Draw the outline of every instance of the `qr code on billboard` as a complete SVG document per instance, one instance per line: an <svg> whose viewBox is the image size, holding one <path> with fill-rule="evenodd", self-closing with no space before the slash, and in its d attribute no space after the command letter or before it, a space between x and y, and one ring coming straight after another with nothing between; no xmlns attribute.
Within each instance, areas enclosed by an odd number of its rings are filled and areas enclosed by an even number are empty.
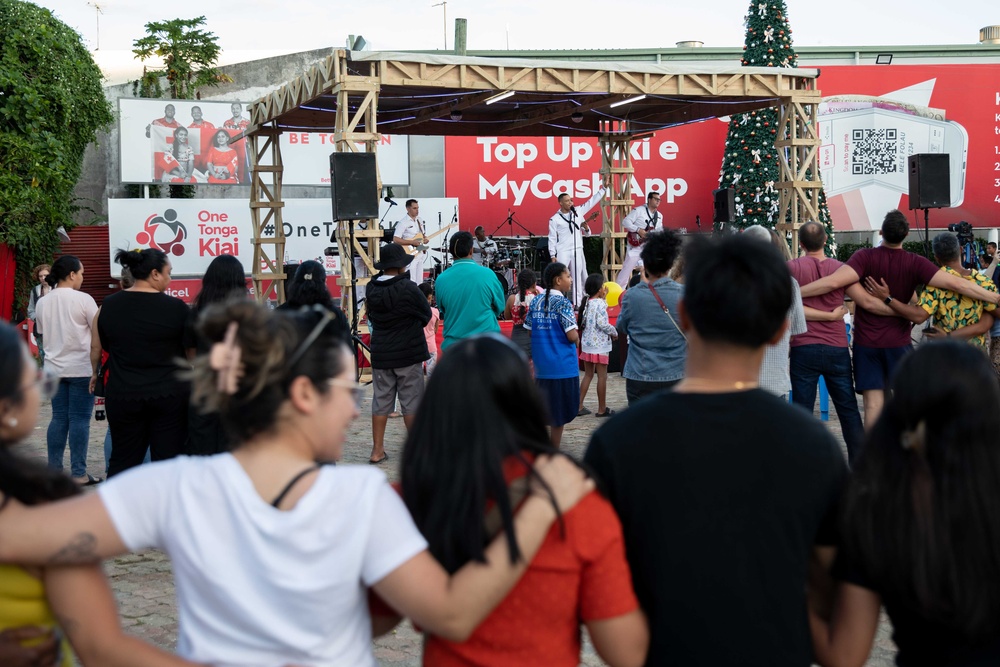
<svg viewBox="0 0 1000 667"><path fill-rule="evenodd" d="M876 175L894 173L898 171L896 158L897 146L897 129L853 129L852 134L853 147L851 155L851 167L853 175Z"/></svg>

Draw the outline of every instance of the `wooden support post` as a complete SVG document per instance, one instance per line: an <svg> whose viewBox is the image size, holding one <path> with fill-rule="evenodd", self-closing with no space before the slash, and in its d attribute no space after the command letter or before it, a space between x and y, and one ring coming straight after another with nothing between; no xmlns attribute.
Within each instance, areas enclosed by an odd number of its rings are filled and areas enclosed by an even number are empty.
<svg viewBox="0 0 1000 667"><path fill-rule="evenodd" d="M273 121L268 126L262 127L248 137L251 163L250 210L253 233L253 268L252 277L256 298L259 303L266 303L273 298L280 305L285 300L284 285L284 263L285 241L282 212L284 205L282 198L283 165L281 156L279 139L281 132Z"/></svg>
<svg viewBox="0 0 1000 667"><path fill-rule="evenodd" d="M625 233L621 226L622 220L631 212L633 205L631 183L634 172L630 150L633 136L628 130L627 124L622 121L602 121L600 126L599 145L602 157L601 175L608 190L601 204L603 219L603 248L601 270L606 281L615 279L622 266L625 253Z"/></svg>
<svg viewBox="0 0 1000 667"><path fill-rule="evenodd" d="M791 251L796 256L800 251L798 241L798 229L807 221L819 221L820 195L822 188L818 160L820 141L818 129L818 109L821 99L819 91L809 90L796 90L789 96L781 98L780 118L775 146L778 154L780 166L780 206L777 230L791 234Z"/></svg>
<svg viewBox="0 0 1000 667"><path fill-rule="evenodd" d="M367 152L375 154L381 137L377 131L378 77L378 63L370 63L367 77L349 74L347 59L341 61L332 91L337 99L334 140L334 150L338 152ZM341 289L341 304L348 321L353 322L355 317L352 281L355 269L353 261L354 251L360 255L371 276L375 273L373 265L379 259L379 245L382 234L377 226L378 218L362 220L337 221L336 236L340 257L340 277L337 282ZM381 195L381 178L376 167L376 181L373 185L377 194ZM356 285L368 285L370 277L357 278ZM351 244L351 229L354 225L354 245ZM366 241L367 249L361 245L362 240ZM363 143L363 149L359 151L358 143ZM360 228L363 222L366 229Z"/></svg>

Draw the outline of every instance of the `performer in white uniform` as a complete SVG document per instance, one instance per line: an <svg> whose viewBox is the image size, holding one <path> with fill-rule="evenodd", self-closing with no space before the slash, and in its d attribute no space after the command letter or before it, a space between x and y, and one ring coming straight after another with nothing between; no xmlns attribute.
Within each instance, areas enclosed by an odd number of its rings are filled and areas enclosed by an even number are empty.
<svg viewBox="0 0 1000 667"><path fill-rule="evenodd" d="M601 199L606 191L602 185L591 199L584 204L579 211L575 209L571 195L564 193L558 196L560 208L549 220L548 246L553 262L560 262L568 267L572 280L572 300L575 306L579 304L584 293L584 284L587 276L582 237L592 234L587 223L598 215L598 210L588 216L587 214Z"/></svg>
<svg viewBox="0 0 1000 667"><path fill-rule="evenodd" d="M645 206L636 207L622 221L623 230L629 233L627 239L628 249L621 269L617 276L616 281L622 288L626 287L632 276L632 272L636 266L642 266L640 255L647 233L662 230L662 217L657 211L660 201L660 193L651 190L647 196L647 202Z"/></svg>
<svg viewBox="0 0 1000 667"><path fill-rule="evenodd" d="M482 266L489 266L497 252L497 243L491 239L487 238L483 226L477 226L474 231L473 250L473 260L478 264Z"/></svg>
<svg viewBox="0 0 1000 667"><path fill-rule="evenodd" d="M425 223L419 217L419 205L417 200L409 199L406 203L407 216L397 222L394 233L393 242L405 246L411 246L415 248L421 245L426 245L429 241L426 235ZM410 279L419 284L423 281L423 266L426 253L422 250L413 254L413 259L409 266Z"/></svg>

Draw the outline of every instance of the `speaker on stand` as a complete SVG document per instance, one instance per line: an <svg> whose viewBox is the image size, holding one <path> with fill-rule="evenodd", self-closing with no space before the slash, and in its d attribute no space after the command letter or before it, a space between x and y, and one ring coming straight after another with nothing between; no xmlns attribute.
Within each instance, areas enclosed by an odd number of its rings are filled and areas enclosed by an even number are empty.
<svg viewBox="0 0 1000 667"><path fill-rule="evenodd" d="M714 231L721 232L726 230L725 225L733 222L736 216L735 211L735 192L733 188L721 188L713 191L714 208L713 219Z"/></svg>
<svg viewBox="0 0 1000 667"><path fill-rule="evenodd" d="M333 222L349 221L349 248L338 248L341 263L353 263L353 254L355 235L355 226L354 221L368 219L377 220L379 216L378 208L379 192L377 185L376 157L374 153L347 153L335 152L330 155L331 190ZM361 359L363 355L370 360L370 349L362 340L358 332L359 327L357 293L357 276L352 266L351 275L351 301L352 311L351 326L352 336L356 349L356 358ZM360 379L361 365L356 369ZM335 231L331 241L335 239Z"/></svg>
<svg viewBox="0 0 1000 667"><path fill-rule="evenodd" d="M924 212L925 234L925 249L927 256L930 256L929 230L929 208L949 208L951 202L950 183L950 156L946 154L928 154L912 154L908 159L909 210L922 209Z"/></svg>

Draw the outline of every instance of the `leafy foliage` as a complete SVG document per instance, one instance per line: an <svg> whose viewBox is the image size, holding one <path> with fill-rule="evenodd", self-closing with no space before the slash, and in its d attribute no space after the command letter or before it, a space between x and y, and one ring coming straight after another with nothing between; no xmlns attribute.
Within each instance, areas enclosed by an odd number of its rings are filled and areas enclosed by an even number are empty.
<svg viewBox="0 0 1000 667"><path fill-rule="evenodd" d="M160 97L160 78L165 76L168 96L174 99L194 99L199 88L216 85L233 80L214 67L221 51L214 33L202 29L207 19L201 16L193 19L178 19L146 23L147 36L133 41L133 52L142 62L154 57L162 59L164 66L162 70L145 69L138 87L139 97Z"/></svg>
<svg viewBox="0 0 1000 667"><path fill-rule="evenodd" d="M72 214L77 208L73 192L81 172L84 150L95 139L97 131L111 124L114 115L102 89L102 74L83 45L80 35L52 15L51 11L20 0L0 0L0 172L0 242L14 248L18 263L16 296L21 303L30 288L30 270L35 265L51 261L59 245L58 226L72 227Z"/></svg>
<svg viewBox="0 0 1000 667"><path fill-rule="evenodd" d="M133 83L133 95L144 98L159 98L163 96L162 79L166 80L168 97L175 99L200 99L199 89L232 81L231 77L218 71L215 66L221 51L214 33L202 29L206 21L204 15L193 19L178 19L146 23L147 36L133 41L133 52L142 62L157 56L165 63L162 69L144 68L142 77ZM169 185L169 197L175 199L188 199L196 197L195 187L188 185ZM159 196L159 186L150 186L151 196ZM156 188L156 195L152 194L152 188Z"/></svg>
<svg viewBox="0 0 1000 667"><path fill-rule="evenodd" d="M780 220L780 192L777 185L780 180L779 156L774 144L778 136L780 118L778 109L773 107L731 116L720 177L720 187L732 187L735 192L736 214L735 225L741 229L757 224L773 229ZM752 0L745 19L746 33L742 62L744 66L767 67L796 67L798 58L792 44L792 32L788 21L785 0ZM834 234L825 194L821 189L819 197L819 221L826 227L829 238L827 252L832 255Z"/></svg>

